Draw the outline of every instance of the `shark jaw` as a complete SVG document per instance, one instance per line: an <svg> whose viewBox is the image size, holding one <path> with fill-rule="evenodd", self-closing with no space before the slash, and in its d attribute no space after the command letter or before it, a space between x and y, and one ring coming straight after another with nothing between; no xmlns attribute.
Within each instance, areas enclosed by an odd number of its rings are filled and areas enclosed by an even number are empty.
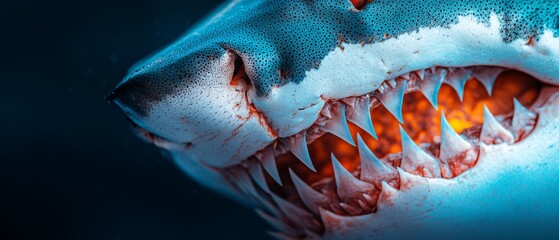
<svg viewBox="0 0 559 240"><path fill-rule="evenodd" d="M238 70L228 51L221 58L211 55L210 60L221 59L228 67L221 68L215 64L204 64L204 76L196 76L204 83L187 86L200 91L167 93L152 101L144 116L134 115L133 102L117 101L148 141L171 152L173 158L186 173L201 183L250 204L277 230L273 235L281 239L324 238L328 239L417 238L438 236L446 238L483 237L497 229L511 229L499 237L528 237L536 231L559 235L554 229L559 213L554 205L559 201L557 152L559 131L557 90L545 84L558 85L559 39L552 31L545 31L534 39L514 39L504 42L501 25L507 18L494 13L486 22L462 12L455 25L440 27L427 25L396 36L386 35L383 41L357 43L341 42L316 65L302 67L308 70L300 81L271 86L266 96L256 94L258 74L248 68L249 80ZM169 51L142 68L149 73L168 69L156 65L168 55L172 58L179 52ZM185 121L185 116L210 116L207 121ZM247 53L239 53L248 66L257 66ZM149 95L162 86L155 85L145 89ZM280 69L265 68L274 73L278 70L281 80L286 77ZM512 69L527 73L541 81L523 75ZM239 77L230 82L229 73ZM495 80L496 75L507 80Z"/></svg>
<svg viewBox="0 0 559 240"><path fill-rule="evenodd" d="M289 138L280 138L242 163L225 169L218 169L239 192L259 207L258 213L280 232L272 234L280 238L309 238L330 235L341 237L343 226L351 226L362 219L374 218L377 214L404 206L409 210L410 202L416 208L426 212L425 201L415 202L420 196L429 198L432 185L445 187L468 181L483 172L496 172L485 168L495 167L489 156L502 151L518 151L539 140L532 136L533 132L539 133L556 124L559 90L522 73L498 67L473 66L456 68L436 67L412 72L384 81L378 89L368 94L327 101L317 121L309 128ZM385 222L379 224L379 228L391 232ZM475 192L476 184L485 184L476 180L470 190ZM353 227L349 227L344 231L353 232ZM443 207L445 200L438 199ZM490 108L499 114L494 115Z"/></svg>

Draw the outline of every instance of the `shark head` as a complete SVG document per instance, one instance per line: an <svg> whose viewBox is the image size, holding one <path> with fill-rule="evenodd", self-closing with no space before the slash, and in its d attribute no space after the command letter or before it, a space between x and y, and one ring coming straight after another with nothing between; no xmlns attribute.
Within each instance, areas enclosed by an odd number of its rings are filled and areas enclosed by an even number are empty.
<svg viewBox="0 0 559 240"><path fill-rule="evenodd" d="M522 1L452 1L434 0L374 1L344 0L322 1L261 1L235 0L224 4L171 45L134 66L110 96L110 100L121 108L142 138L169 152L178 165L196 181L246 204L255 210L277 230L273 235L281 239L304 239L311 238L342 239L454 237L485 237L501 228L500 237L527 237L540 233L559 235L553 224L559 221L559 137L559 5L552 0Z"/></svg>

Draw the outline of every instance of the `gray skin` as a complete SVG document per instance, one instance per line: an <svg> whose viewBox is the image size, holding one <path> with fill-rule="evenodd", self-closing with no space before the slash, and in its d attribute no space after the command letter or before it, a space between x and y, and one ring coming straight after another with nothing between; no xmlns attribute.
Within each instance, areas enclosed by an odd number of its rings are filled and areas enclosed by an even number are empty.
<svg viewBox="0 0 559 240"><path fill-rule="evenodd" d="M137 64L109 97L142 131L147 140L170 152L176 162L188 175L206 186L242 201L246 198L229 185L229 181L217 170L237 165L280 138L289 137L309 127L316 120L325 101L360 95L374 91L383 81L411 71L437 66L452 67L478 65L495 65L524 71L547 83L556 84L559 80L558 57L559 49L551 44L559 38L559 3L551 0L528 1L492 0L453 1L433 0L377 0L357 11L348 0L314 1L303 0L269 1L240 0L226 3L170 46ZM492 17L498 20L499 28L497 32L489 35L470 33L478 40L478 46L454 36L426 45L420 36L412 41L408 37L429 33L430 29L452 30L464 17L473 17L480 26L492 27ZM408 62L402 64L405 54L395 54L383 45L392 44L406 46L417 46L422 52L415 58L406 58ZM231 85L230 81L240 60L244 65L249 80L237 85ZM366 49L381 49L362 60L356 59L352 46L360 46ZM340 64L339 76L332 76L328 57L352 64ZM353 231L351 227L331 228L334 233L326 231L334 238L352 236L343 234ZM547 39L531 50L519 49L515 43L539 43L546 33ZM361 68L360 63L378 62L379 57L383 65ZM365 238L376 235L362 235L368 227L361 227L355 236ZM538 52L525 58L527 50ZM325 80L317 83L314 79L317 75ZM439 216L453 216L451 211ZM457 188L457 192L470 190ZM474 216L467 221L477 221ZM427 199L442 197L433 195Z"/></svg>

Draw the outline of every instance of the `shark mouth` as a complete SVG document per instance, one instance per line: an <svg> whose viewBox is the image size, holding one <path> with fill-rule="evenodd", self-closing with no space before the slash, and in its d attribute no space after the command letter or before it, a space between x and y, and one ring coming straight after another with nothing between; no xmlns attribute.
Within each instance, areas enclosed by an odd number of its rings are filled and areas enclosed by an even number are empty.
<svg viewBox="0 0 559 240"><path fill-rule="evenodd" d="M291 137L278 139L242 163L226 169L219 169L230 181L231 185L259 207L258 213L280 232L271 234L281 239L304 238L319 236L324 232L324 213L346 216L357 216L376 213L379 201L390 199L391 193L399 190L401 179L410 174L426 178L452 179L477 166L481 145L500 144L513 144L527 138L538 122L538 115L528 108L538 100L546 84L524 73L499 67L484 66L455 67L436 67L412 72L385 81L373 92L360 96L328 100L316 122L309 128Z"/></svg>

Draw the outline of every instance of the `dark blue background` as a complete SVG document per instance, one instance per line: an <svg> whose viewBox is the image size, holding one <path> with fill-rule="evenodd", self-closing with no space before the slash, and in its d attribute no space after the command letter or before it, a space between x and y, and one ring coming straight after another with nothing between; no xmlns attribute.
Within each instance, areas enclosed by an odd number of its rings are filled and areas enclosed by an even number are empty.
<svg viewBox="0 0 559 240"><path fill-rule="evenodd" d="M253 212L197 185L182 173L154 147L146 144L133 136L123 115L113 106L106 103L104 98L125 74L128 68L138 60L169 43L218 4L219 0L189 1L154 0L124 1L114 0L92 1L56 1L23 0L0 2L0 127L0 239L207 239L222 238L231 239L268 238L264 230L268 228Z"/></svg>

